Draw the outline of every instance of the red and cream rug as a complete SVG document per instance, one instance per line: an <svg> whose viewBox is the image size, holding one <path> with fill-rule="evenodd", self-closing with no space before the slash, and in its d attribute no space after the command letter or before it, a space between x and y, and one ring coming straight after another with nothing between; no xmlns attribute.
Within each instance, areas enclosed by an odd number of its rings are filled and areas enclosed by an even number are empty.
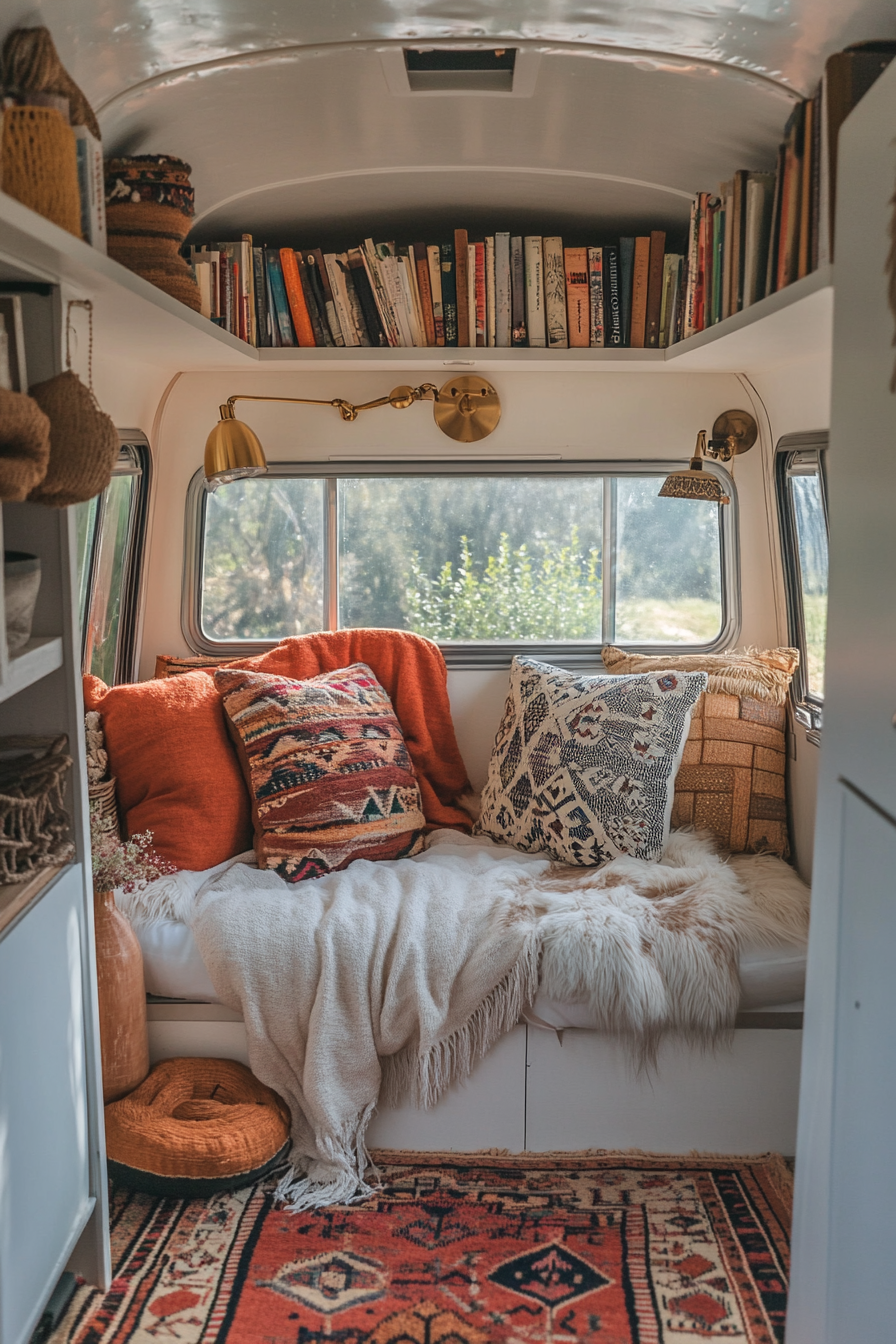
<svg viewBox="0 0 896 1344"><path fill-rule="evenodd" d="M420 1154L380 1153L381 1191L365 1203L292 1216L272 1207L272 1182L204 1201L175 1201L118 1191L113 1195L113 1285L106 1295L83 1285L53 1338L54 1344L381 1344L693 1344L698 1340L780 1344L784 1332L791 1194L789 1174L781 1158L660 1157L634 1154L523 1156Z"/></svg>

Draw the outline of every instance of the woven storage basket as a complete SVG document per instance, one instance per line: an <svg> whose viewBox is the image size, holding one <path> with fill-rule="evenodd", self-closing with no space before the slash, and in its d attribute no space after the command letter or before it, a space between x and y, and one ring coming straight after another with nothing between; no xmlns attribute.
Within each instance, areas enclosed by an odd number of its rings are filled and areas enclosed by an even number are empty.
<svg viewBox="0 0 896 1344"><path fill-rule="evenodd" d="M121 833L117 803L116 780L114 777L98 783L89 783L88 794L91 817L96 818L102 830L117 840L121 841Z"/></svg>
<svg viewBox="0 0 896 1344"><path fill-rule="evenodd" d="M80 196L78 183L76 142L72 129L56 109L25 106L4 109L2 117L2 144L0 148L0 185L5 193L79 238L82 238Z"/></svg>
<svg viewBox="0 0 896 1344"><path fill-rule="evenodd" d="M16 753L13 758L0 761L0 881L8 883L24 880L43 868L69 861L73 855L70 822L63 804L65 778L72 765L66 735L56 737L30 736L0 738L0 753Z"/></svg>
<svg viewBox="0 0 896 1344"><path fill-rule="evenodd" d="M194 194L190 179L191 166L178 159L162 155L139 155L109 159L106 165L106 212L109 255L194 310L201 310L199 290L191 268L180 254L180 247L189 232L194 212Z"/></svg>
<svg viewBox="0 0 896 1344"><path fill-rule="evenodd" d="M0 389L0 500L24 501L32 489L36 488L46 476L50 454L50 421L34 400L23 393Z"/></svg>
<svg viewBox="0 0 896 1344"><path fill-rule="evenodd" d="M50 456L45 477L29 496L31 501L59 507L86 501L101 493L108 486L120 448L120 438L113 422L99 407L92 393L72 370L68 370L30 388L30 394L50 420Z"/></svg>

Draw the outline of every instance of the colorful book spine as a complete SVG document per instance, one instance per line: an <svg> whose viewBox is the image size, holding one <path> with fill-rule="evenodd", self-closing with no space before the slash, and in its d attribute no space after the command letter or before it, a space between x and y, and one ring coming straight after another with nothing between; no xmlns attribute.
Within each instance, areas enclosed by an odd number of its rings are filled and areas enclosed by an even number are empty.
<svg viewBox="0 0 896 1344"><path fill-rule="evenodd" d="M496 284L495 261L495 236L487 236L485 240L485 275L486 297L486 345L493 348L496 344Z"/></svg>
<svg viewBox="0 0 896 1344"><path fill-rule="evenodd" d="M266 250L266 261L273 308L276 318L276 326L279 338L278 343L280 347L294 347L297 343L294 336L290 311L279 254L275 249Z"/></svg>
<svg viewBox="0 0 896 1344"><path fill-rule="evenodd" d="M476 245L468 243L467 253L468 257L467 276L468 300L469 346L474 348L476 343Z"/></svg>
<svg viewBox="0 0 896 1344"><path fill-rule="evenodd" d="M435 346L445 346L445 332L442 293L442 278L440 252L438 245L430 245L427 249L427 257L429 269L435 337Z"/></svg>
<svg viewBox="0 0 896 1344"><path fill-rule="evenodd" d="M620 282L620 299L622 334L622 345L628 347L631 343L631 314L633 279L635 238L631 237L621 237L619 245Z"/></svg>
<svg viewBox="0 0 896 1344"><path fill-rule="evenodd" d="M396 348L400 343L397 324L382 274L376 249L372 239L366 238L360 249L363 263L387 345Z"/></svg>
<svg viewBox="0 0 896 1344"><path fill-rule="evenodd" d="M354 348L361 344L353 322L350 302L345 281L343 266L347 269L347 264L342 256L332 253L328 253L323 256L329 278L337 315L345 346Z"/></svg>
<svg viewBox="0 0 896 1344"><path fill-rule="evenodd" d="M107 253L104 165L102 144L84 124L72 127L76 145L79 185L81 197L81 221L84 240L99 251Z"/></svg>
<svg viewBox="0 0 896 1344"><path fill-rule="evenodd" d="M256 317L257 345L263 348L269 348L272 344L267 297L267 288L264 263L264 253L261 247L253 247L253 270Z"/></svg>
<svg viewBox="0 0 896 1344"><path fill-rule="evenodd" d="M587 247L566 248L564 255L567 311L568 339L570 348L586 348L590 346L590 295Z"/></svg>
<svg viewBox="0 0 896 1344"><path fill-rule="evenodd" d="M559 349L568 348L567 314L566 307L566 283L562 239L557 236L544 237L543 249L544 273L545 315L548 348Z"/></svg>
<svg viewBox="0 0 896 1344"><path fill-rule="evenodd" d="M413 248L417 277L417 282L422 312L427 346L434 347L436 343L436 336L431 283L430 277L428 251L424 242L417 242Z"/></svg>
<svg viewBox="0 0 896 1344"><path fill-rule="evenodd" d="M512 306L512 346L519 347L527 345L525 262L523 237L515 236L511 238L511 284Z"/></svg>
<svg viewBox="0 0 896 1344"><path fill-rule="evenodd" d="M244 308L246 334L245 338L252 346L257 346L257 336L255 310L254 287L253 240L251 234L245 233L242 235L241 252L241 264L243 280L242 296Z"/></svg>
<svg viewBox="0 0 896 1344"><path fill-rule="evenodd" d="M306 251L303 256L305 266L303 278L307 280L308 286L312 292L319 316L321 335L320 345L326 347L333 348L335 343L330 324L325 293L317 255L314 251ZM317 327L314 332L317 336Z"/></svg>
<svg viewBox="0 0 896 1344"><path fill-rule="evenodd" d="M445 337L445 346L456 347L458 343L458 318L456 298L456 277L453 242L440 244L442 302Z"/></svg>
<svg viewBox="0 0 896 1344"><path fill-rule="evenodd" d="M469 346L470 319L469 314L468 251L468 237L466 229L455 229L454 234L454 256L457 315L457 338L456 343L460 348Z"/></svg>
<svg viewBox="0 0 896 1344"><path fill-rule="evenodd" d="M487 301L485 251L485 243L477 243L472 246L475 267L474 278L475 312L475 345L479 347L485 347L487 340Z"/></svg>
<svg viewBox="0 0 896 1344"><path fill-rule="evenodd" d="M332 339L329 335L325 317L322 313L315 294L305 255L302 251L296 250L296 257L299 274L302 285L306 305L311 322L316 346L321 347L332 344Z"/></svg>
<svg viewBox="0 0 896 1344"><path fill-rule="evenodd" d="M622 315L621 306L619 252L617 246L605 246L603 252L605 328L605 345L616 349L622 345Z"/></svg>
<svg viewBox="0 0 896 1344"><path fill-rule="evenodd" d="M546 348L543 247L541 236L525 236L524 243L526 299L526 322L528 334L528 343L530 348Z"/></svg>
<svg viewBox="0 0 896 1344"><path fill-rule="evenodd" d="M632 293L631 338L630 343L633 348L644 348L646 339L647 298L650 266L650 236L635 238Z"/></svg>
<svg viewBox="0 0 896 1344"><path fill-rule="evenodd" d="M512 324L510 241L510 232L500 232L495 234L495 273L496 347L505 348L511 346Z"/></svg>
<svg viewBox="0 0 896 1344"><path fill-rule="evenodd" d="M587 252L588 258L590 346L594 348L603 348L605 343L604 324L603 256L603 249L598 247L588 247Z"/></svg>
<svg viewBox="0 0 896 1344"><path fill-rule="evenodd" d="M305 300L295 252L289 248L280 248L279 256L286 293L298 345L303 348L313 348L316 344L312 325Z"/></svg>
<svg viewBox="0 0 896 1344"><path fill-rule="evenodd" d="M662 295L664 253L665 253L665 233L661 231L652 231L650 235L647 301L645 320L645 347L658 349L660 328L660 311Z"/></svg>
<svg viewBox="0 0 896 1344"><path fill-rule="evenodd" d="M347 256L350 274L356 296L362 312L364 325L371 347L380 347L388 345L365 265L362 249L358 247L347 250Z"/></svg>
<svg viewBox="0 0 896 1344"><path fill-rule="evenodd" d="M427 343L421 303L418 287L415 260L412 249L400 249L399 267L409 315L413 343L415 347L425 347Z"/></svg>

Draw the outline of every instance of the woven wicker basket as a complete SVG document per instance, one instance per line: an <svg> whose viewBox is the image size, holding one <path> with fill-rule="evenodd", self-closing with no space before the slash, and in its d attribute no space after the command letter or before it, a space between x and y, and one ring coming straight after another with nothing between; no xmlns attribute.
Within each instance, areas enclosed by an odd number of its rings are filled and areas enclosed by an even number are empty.
<svg viewBox="0 0 896 1344"><path fill-rule="evenodd" d="M73 855L70 820L63 804L65 778L72 765L66 736L26 736L0 738L0 753L15 753L0 762L0 881L7 883L25 880L41 869L69 861Z"/></svg>
<svg viewBox="0 0 896 1344"><path fill-rule="evenodd" d="M2 115L2 142L0 146L0 185L4 192L77 237L82 238L76 143L72 129L56 109L25 106L5 108Z"/></svg>
<svg viewBox="0 0 896 1344"><path fill-rule="evenodd" d="M101 829L117 840L121 839L120 823L117 804L116 780L114 777L98 783L88 784L89 805L91 816L96 818Z"/></svg>

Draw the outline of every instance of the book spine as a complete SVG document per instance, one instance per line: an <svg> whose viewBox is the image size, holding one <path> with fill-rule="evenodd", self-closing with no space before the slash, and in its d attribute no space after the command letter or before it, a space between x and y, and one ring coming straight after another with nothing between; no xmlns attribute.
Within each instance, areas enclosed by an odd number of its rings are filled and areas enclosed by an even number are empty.
<svg viewBox="0 0 896 1344"><path fill-rule="evenodd" d="M732 248L735 183L733 179L728 182L720 184L721 211L724 222L724 241L721 265L720 318L726 318L731 314L732 262Z"/></svg>
<svg viewBox="0 0 896 1344"><path fill-rule="evenodd" d="M267 289L264 265L264 256L263 249L259 247L253 247L253 272L256 319L257 345L262 348L269 348L271 344L271 336L268 319L267 300Z"/></svg>
<svg viewBox="0 0 896 1344"><path fill-rule="evenodd" d="M84 240L99 251L106 253L107 249L103 153L101 141L84 125L72 127L75 138L78 161L78 172L82 206L82 229Z"/></svg>
<svg viewBox="0 0 896 1344"><path fill-rule="evenodd" d="M344 345L352 348L357 347L360 343L352 318L351 309L342 268L342 258L332 253L324 254L324 261L329 278L336 311L343 337Z"/></svg>
<svg viewBox="0 0 896 1344"><path fill-rule="evenodd" d="M664 256L662 283L662 293L660 309L659 347L664 348L669 344L668 337L668 330L669 318L672 300L672 271L675 258L672 253Z"/></svg>
<svg viewBox="0 0 896 1344"><path fill-rule="evenodd" d="M544 282L547 343L550 348L568 349L565 270L562 240L559 236L545 237L543 246L544 262Z"/></svg>
<svg viewBox="0 0 896 1344"><path fill-rule="evenodd" d="M809 273L810 266L812 197L813 149L813 137L814 131L813 120L815 108L813 99L804 102L803 127L803 154L800 175L800 192L799 237L797 247L797 278L802 278Z"/></svg>
<svg viewBox="0 0 896 1344"><path fill-rule="evenodd" d="M569 348L587 348L590 344L590 297L587 249L583 247L565 248L564 257L568 334Z"/></svg>
<svg viewBox="0 0 896 1344"><path fill-rule="evenodd" d="M266 253L266 257L270 287L273 301L273 308L276 316L280 347L293 347L297 344L294 335L280 257L276 250Z"/></svg>
<svg viewBox="0 0 896 1344"><path fill-rule="evenodd" d="M279 254L287 297L298 344L302 348L313 348L316 344L312 325L305 300L295 252L289 248L281 248Z"/></svg>
<svg viewBox="0 0 896 1344"><path fill-rule="evenodd" d="M510 237L509 232L500 232L495 234L495 314L496 346L507 349L511 344L512 322L511 292Z"/></svg>
<svg viewBox="0 0 896 1344"><path fill-rule="evenodd" d="M817 269L819 261L820 188L821 183L821 87L820 83L813 98L810 188L810 206L809 266L811 271Z"/></svg>
<svg viewBox="0 0 896 1344"><path fill-rule="evenodd" d="M470 328L468 266L468 237L466 229L455 229L454 234L454 248L457 314L457 346L466 347L470 344L469 336Z"/></svg>
<svg viewBox="0 0 896 1344"><path fill-rule="evenodd" d="M360 250L362 258L387 344L394 348L401 344L398 328L382 272L378 255L372 239L366 238Z"/></svg>
<svg viewBox="0 0 896 1344"><path fill-rule="evenodd" d="M512 306L512 346L518 347L527 345L525 264L523 238L515 235L511 240L511 284Z"/></svg>
<svg viewBox="0 0 896 1344"><path fill-rule="evenodd" d="M453 242L440 244L440 254L442 301L445 335L445 346L456 347L458 343L458 318L456 298L456 278Z"/></svg>
<svg viewBox="0 0 896 1344"><path fill-rule="evenodd" d="M622 333L619 261L618 248L614 246L603 247L605 340L605 344L610 347L620 347L622 343Z"/></svg>
<svg viewBox="0 0 896 1344"><path fill-rule="evenodd" d="M663 269L665 249L665 231L652 231L650 235L648 282L645 333L645 346L658 349L660 328L660 312L663 283Z"/></svg>
<svg viewBox="0 0 896 1344"><path fill-rule="evenodd" d="M322 315L314 292L314 288L306 259L306 254L296 249L296 261L306 306L311 323L316 346L323 347L329 343L325 336L326 322ZM330 336L327 330L326 337Z"/></svg>
<svg viewBox="0 0 896 1344"><path fill-rule="evenodd" d="M620 296L622 331L622 344L627 347L631 345L631 321L635 239L631 237L621 237L619 245L620 267Z"/></svg>
<svg viewBox="0 0 896 1344"><path fill-rule="evenodd" d="M200 315L208 319L211 317L211 266L207 261L195 260L192 264L193 271L200 297Z"/></svg>
<svg viewBox="0 0 896 1344"><path fill-rule="evenodd" d="M777 280L778 248L780 233L781 204L786 146L782 144L779 146L776 166L771 219L769 230L769 242L764 289L764 295L767 296L775 292Z"/></svg>
<svg viewBox="0 0 896 1344"><path fill-rule="evenodd" d="M731 314L741 311L744 305L744 290L746 234L746 199L750 176L748 172L741 170L735 175L735 189L733 203L733 218L731 222L731 244L732 270L729 308Z"/></svg>
<svg viewBox="0 0 896 1344"><path fill-rule="evenodd" d="M324 310L334 347L344 347L344 340L336 309L328 272L321 248L312 249L315 260L318 276L324 297Z"/></svg>
<svg viewBox="0 0 896 1344"><path fill-rule="evenodd" d="M348 253L341 254L343 275L353 327L361 347L368 348L379 342L372 339L367 324L364 309L355 282L355 272Z"/></svg>
<svg viewBox="0 0 896 1344"><path fill-rule="evenodd" d="M633 272L632 316L631 321L631 346L635 348L644 348L646 340L646 329L648 290L650 263L650 237L636 237L635 242L635 250Z"/></svg>
<svg viewBox="0 0 896 1344"><path fill-rule="evenodd" d="M365 265L363 253L360 247L349 249L347 255L349 268L355 292L363 314L364 327L368 335L370 346L379 348L388 344Z"/></svg>
<svg viewBox="0 0 896 1344"><path fill-rule="evenodd" d="M413 255L406 249L401 249L398 261L399 273L406 306L413 345L418 348L426 346L425 330L417 285L415 262Z"/></svg>
<svg viewBox="0 0 896 1344"><path fill-rule="evenodd" d="M496 342L496 284L495 261L495 236L487 236L485 242L485 277L486 299L486 346L495 348Z"/></svg>
<svg viewBox="0 0 896 1344"><path fill-rule="evenodd" d="M603 348L605 344L604 321L603 260L603 248L590 246L587 250L589 283L589 313L590 347L595 348Z"/></svg>
<svg viewBox="0 0 896 1344"><path fill-rule="evenodd" d="M92 245L92 226L90 200L90 173L88 163L88 148L84 139L78 138L75 145L76 149L76 161L80 211L80 221L81 235L84 241Z"/></svg>
<svg viewBox="0 0 896 1344"><path fill-rule="evenodd" d="M312 318L316 339L321 347L333 348L335 344L330 328L327 314L325 297L316 254L312 249L299 254L301 272L308 305Z"/></svg>
<svg viewBox="0 0 896 1344"><path fill-rule="evenodd" d="M709 217L709 203L711 198L709 193L701 192L699 196L697 223L697 258L695 282L694 310L695 328L697 332L703 331L705 324L708 252L707 245L707 232Z"/></svg>
<svg viewBox="0 0 896 1344"><path fill-rule="evenodd" d="M710 320L713 325L717 324L721 319L723 277L722 272L724 249L724 214L722 201L717 199L713 214L712 241L712 300Z"/></svg>
<svg viewBox="0 0 896 1344"><path fill-rule="evenodd" d="M255 311L254 280L253 245L252 235L247 233L242 235L241 259L243 282L243 298L245 313L246 340L253 346L257 346L257 335Z"/></svg>
<svg viewBox="0 0 896 1344"><path fill-rule="evenodd" d="M695 297L696 293L697 246L699 195L692 200L688 238L688 249L685 260L684 273L684 291L682 303L683 313L681 335L684 340L696 332Z"/></svg>
<svg viewBox="0 0 896 1344"><path fill-rule="evenodd" d="M526 320L529 348L546 348L544 289L544 269L542 240L541 236L525 236L524 243L526 296Z"/></svg>
<svg viewBox="0 0 896 1344"><path fill-rule="evenodd" d="M429 268L435 338L435 345L441 347L445 346L445 332L442 293L442 283L440 250L438 245L430 245L427 249L427 258Z"/></svg>
<svg viewBox="0 0 896 1344"><path fill-rule="evenodd" d="M436 343L436 336L428 253L425 243L420 242L415 244L413 248L417 277L417 282L423 318L425 338L427 346L434 347Z"/></svg>
<svg viewBox="0 0 896 1344"><path fill-rule="evenodd" d="M479 347L485 347L487 339L487 302L485 260L485 243L477 243L472 245L475 268L475 312L476 316L475 333L475 344Z"/></svg>
<svg viewBox="0 0 896 1344"><path fill-rule="evenodd" d="M468 257L467 279L468 293L469 341L470 347L475 347L477 342L476 324L477 316L476 293L476 245L468 243L467 253Z"/></svg>

